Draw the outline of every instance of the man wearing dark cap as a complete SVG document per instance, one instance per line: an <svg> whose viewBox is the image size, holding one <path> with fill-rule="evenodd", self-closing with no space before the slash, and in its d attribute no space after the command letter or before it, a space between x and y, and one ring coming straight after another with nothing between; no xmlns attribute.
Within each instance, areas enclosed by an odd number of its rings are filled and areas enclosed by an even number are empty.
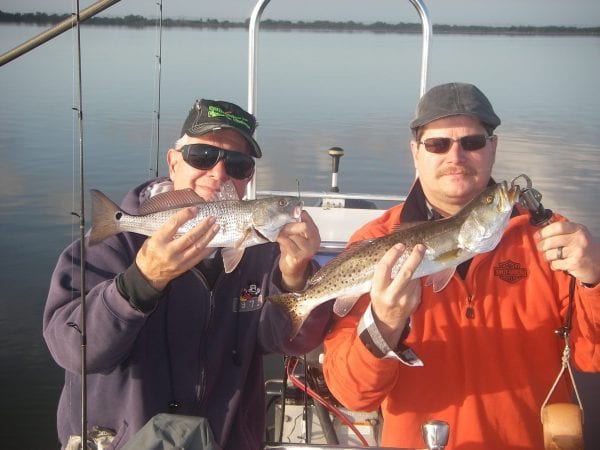
<svg viewBox="0 0 600 450"><path fill-rule="evenodd" d="M152 417L167 430L177 430L164 439L178 448L201 448L182 438L191 431L190 418L204 418L209 430L201 433L213 446L201 447L236 450L256 450L261 447L265 429L262 355L273 352L298 355L311 350L321 342L330 313L326 308L316 312L294 340L289 340L291 327L283 311L263 300L271 293L302 288L308 276L316 269L311 260L321 244L318 230L309 215L303 210L300 221L284 225L275 242L248 247L232 273L224 272L222 256L207 246L218 230L214 218L207 218L180 238L174 239L176 231L196 214L195 208L183 208L149 238L135 233L120 233L86 249L87 361L87 429L98 427L116 449L123 447ZM135 214L147 199L164 192L189 188L205 200L241 197L254 172L254 158L261 158L261 150L253 135L257 123L254 117L233 103L203 99L195 102L183 126L181 136L167 154L169 177L150 180L128 192L122 204L123 210ZM69 442L75 447L81 433L80 322L80 241L76 241L61 254L53 275L44 314L43 335L56 362L65 369L65 382L58 408L58 435L63 447ZM130 448L149 448L138 442Z"/></svg>
<svg viewBox="0 0 600 450"><path fill-rule="evenodd" d="M424 256L425 246L417 244L393 281L390 271L405 247L390 249L378 265L370 293L363 295L348 316L337 319L325 340L324 374L331 393L349 409L364 411L382 410L383 419L382 447L423 448L421 425L434 418L449 423L448 449L544 449L540 410L561 368L561 355L565 343L554 332L568 322L572 346L572 361L579 370L600 371L600 245L593 241L588 230L555 214L544 228L532 224L527 210L516 206L501 241L493 251L477 255L458 266L447 286L437 293L423 280L410 279ZM414 135L410 145L418 176L405 202L392 208L354 233L350 242L382 236L391 232L399 223L433 220L453 215L491 184L498 138L493 134L500 121L486 96L473 84L449 83L432 88L420 100L410 127ZM568 379L560 379L551 401L568 403L572 397ZM573 296L568 293L573 282Z"/></svg>

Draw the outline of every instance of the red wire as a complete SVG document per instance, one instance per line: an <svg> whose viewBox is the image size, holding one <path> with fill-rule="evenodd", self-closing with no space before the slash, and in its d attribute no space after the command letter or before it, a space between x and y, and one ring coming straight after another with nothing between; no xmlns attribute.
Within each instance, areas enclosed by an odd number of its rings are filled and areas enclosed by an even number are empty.
<svg viewBox="0 0 600 450"><path fill-rule="evenodd" d="M369 444L360 432L349 419L344 416L340 411L324 399L317 393L299 381L295 375L294 372L298 364L298 358L289 357L286 366L288 377L293 384L321 404L335 415L345 424L351 429L364 446L369 447ZM291 366L292 358L294 361L293 369Z"/></svg>

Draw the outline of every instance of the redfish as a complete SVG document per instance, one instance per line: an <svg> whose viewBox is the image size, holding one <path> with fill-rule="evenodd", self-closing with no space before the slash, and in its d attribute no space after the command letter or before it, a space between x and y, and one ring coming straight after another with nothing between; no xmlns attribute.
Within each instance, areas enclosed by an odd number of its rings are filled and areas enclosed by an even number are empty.
<svg viewBox="0 0 600 450"><path fill-rule="evenodd" d="M91 190L92 204L92 225L89 236L89 244L94 245L115 234L122 232L131 232L150 236L182 208L193 206L198 208L198 214L179 228L174 236L179 237L194 227L205 218L211 216L215 218L220 227L218 232L208 246L216 248L221 247L226 272L233 271L241 259L245 248L263 243L275 241L281 228L287 223L299 221L303 205L302 201L295 197L283 196L268 197L254 200L223 200L206 202L191 189L186 189L160 193L150 198L142 203L137 214L127 213L101 192L97 190Z"/></svg>

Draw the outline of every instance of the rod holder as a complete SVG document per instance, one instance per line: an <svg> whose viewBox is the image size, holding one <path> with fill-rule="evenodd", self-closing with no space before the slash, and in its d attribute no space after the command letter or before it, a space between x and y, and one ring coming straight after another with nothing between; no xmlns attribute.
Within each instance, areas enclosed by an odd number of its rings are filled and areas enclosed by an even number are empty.
<svg viewBox="0 0 600 450"><path fill-rule="evenodd" d="M328 154L332 157L332 174L331 187L330 192L339 192L338 182L338 178L339 164L341 158L344 154L344 150L339 147L332 147L328 150Z"/></svg>

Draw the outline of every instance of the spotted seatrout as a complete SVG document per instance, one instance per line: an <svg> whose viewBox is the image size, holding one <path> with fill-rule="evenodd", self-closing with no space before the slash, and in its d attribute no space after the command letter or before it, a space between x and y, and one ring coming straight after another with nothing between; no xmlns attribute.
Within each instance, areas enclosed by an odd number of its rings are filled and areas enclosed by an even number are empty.
<svg viewBox="0 0 600 450"><path fill-rule="evenodd" d="M360 296L370 291L376 265L394 244L403 243L407 249L392 268L392 277L396 275L415 245L422 244L426 247L424 258L414 273L413 278L428 276L425 285L433 285L434 292L439 292L447 285L459 264L471 258L476 254L491 251L496 247L508 223L513 207L519 196L519 186L508 187L506 181L487 188L455 215L448 218L401 227L387 235L354 243L328 262L308 281L306 289L302 292L269 296L268 300L282 307L288 314L293 324L293 335L295 335L310 312L320 304L335 299L334 312L341 316L347 314Z"/></svg>

